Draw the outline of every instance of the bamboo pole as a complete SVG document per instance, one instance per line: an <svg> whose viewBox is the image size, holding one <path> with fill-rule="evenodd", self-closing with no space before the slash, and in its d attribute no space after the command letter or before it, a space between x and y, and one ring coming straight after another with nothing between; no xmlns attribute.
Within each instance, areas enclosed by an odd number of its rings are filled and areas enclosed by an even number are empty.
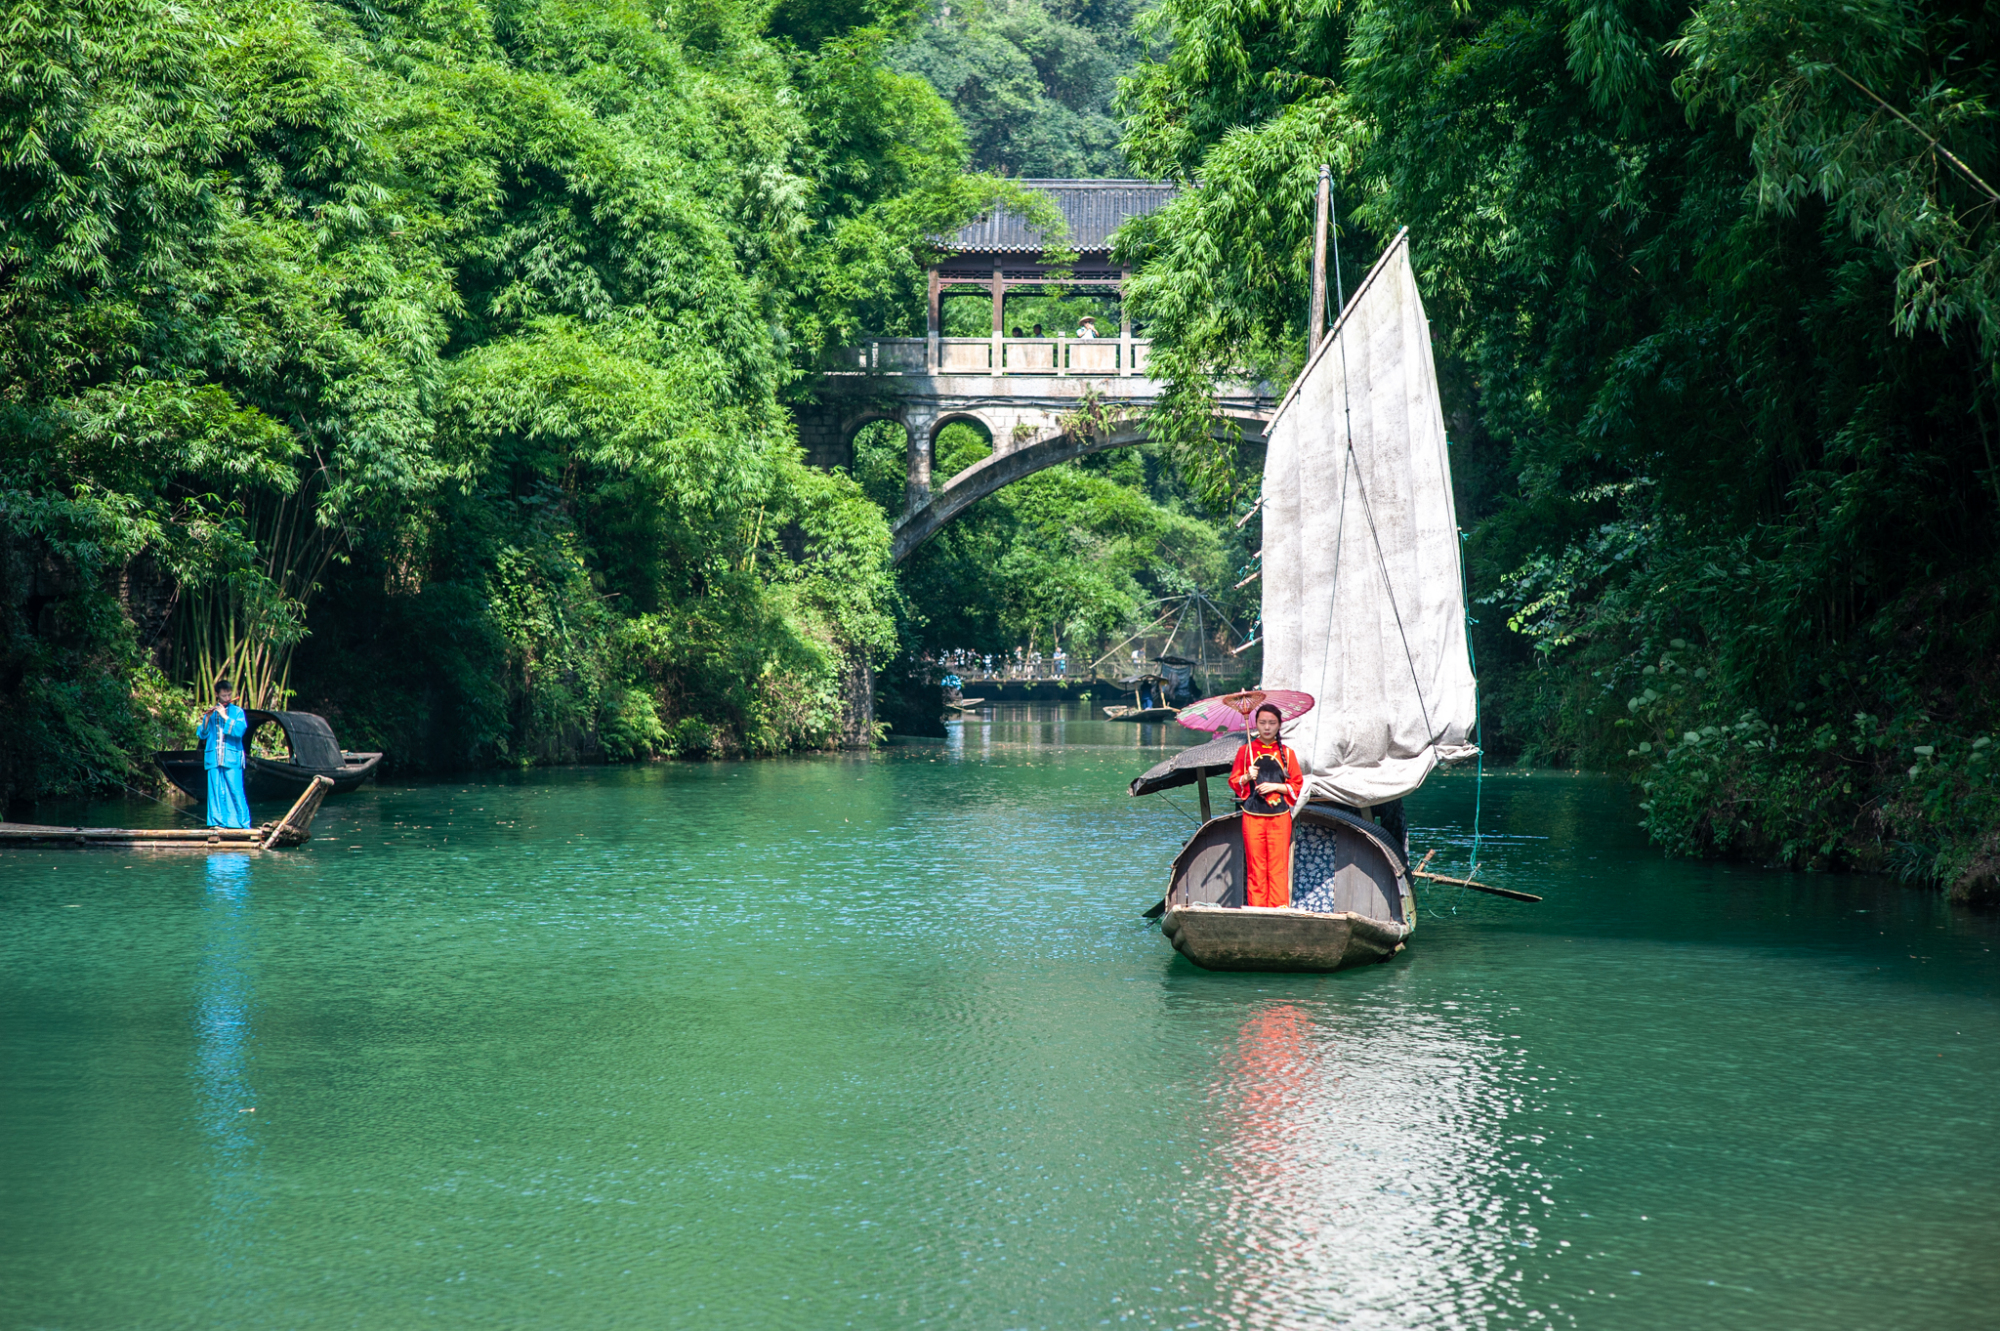
<svg viewBox="0 0 2000 1331"><path fill-rule="evenodd" d="M1454 885L1511 899L1538 903L1544 899L1540 896L1484 884L1468 879L1451 877L1428 872L1425 868L1436 853L1435 849L1428 852L1416 868L1410 872L1412 877Z"/></svg>

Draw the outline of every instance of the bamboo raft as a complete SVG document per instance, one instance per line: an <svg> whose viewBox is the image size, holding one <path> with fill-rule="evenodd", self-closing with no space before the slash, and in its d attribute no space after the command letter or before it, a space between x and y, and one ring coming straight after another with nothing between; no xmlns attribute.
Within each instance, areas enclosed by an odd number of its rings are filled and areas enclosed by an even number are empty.
<svg viewBox="0 0 2000 1331"><path fill-rule="evenodd" d="M38 825L0 822L0 846L91 847L134 849L184 849L204 851L263 851L300 846L310 839L311 825L322 802L335 783L329 776L316 775L282 819L253 828L93 828Z"/></svg>

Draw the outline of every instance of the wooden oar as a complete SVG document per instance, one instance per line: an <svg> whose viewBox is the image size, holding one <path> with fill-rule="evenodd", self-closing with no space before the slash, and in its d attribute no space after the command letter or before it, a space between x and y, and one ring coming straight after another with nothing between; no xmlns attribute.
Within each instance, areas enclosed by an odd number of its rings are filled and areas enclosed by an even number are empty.
<svg viewBox="0 0 2000 1331"><path fill-rule="evenodd" d="M1493 886L1466 879L1450 877L1425 871L1424 867L1437 852L1433 850L1428 852L1417 868L1411 871L1412 877L1454 885L1510 899L1539 903L1544 898L1532 894Z"/></svg>

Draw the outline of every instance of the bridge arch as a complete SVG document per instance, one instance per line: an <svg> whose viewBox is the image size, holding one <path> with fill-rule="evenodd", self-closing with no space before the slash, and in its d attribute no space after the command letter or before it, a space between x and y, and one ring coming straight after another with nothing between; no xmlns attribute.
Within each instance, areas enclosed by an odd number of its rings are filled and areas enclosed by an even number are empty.
<svg viewBox="0 0 2000 1331"><path fill-rule="evenodd" d="M1004 447L1000 435L974 413L954 413L950 419L980 421L994 443L994 453L956 475L938 490L910 488L908 509L892 530L891 564L899 564L957 515L990 494L1038 472L1095 453L1144 443L1149 437L1142 420L1120 421L1098 432L1070 432L1056 427L1031 436L1010 438ZM1261 441L1264 422L1261 415L1227 413L1214 423L1218 437L1233 426L1241 429L1244 440ZM934 444L937 430L949 421L940 420L929 436Z"/></svg>

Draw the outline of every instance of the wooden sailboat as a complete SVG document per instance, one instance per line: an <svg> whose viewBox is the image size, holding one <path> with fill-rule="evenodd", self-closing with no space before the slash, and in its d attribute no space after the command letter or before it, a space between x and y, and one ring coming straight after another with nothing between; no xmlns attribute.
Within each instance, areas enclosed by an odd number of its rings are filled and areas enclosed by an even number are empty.
<svg viewBox="0 0 2000 1331"><path fill-rule="evenodd" d="M1395 238L1317 348L1270 424L1263 494L1263 688L1310 692L1318 704L1284 731L1307 775L1293 824L1290 908L1246 907L1240 812L1207 819L1177 856L1160 910L1162 932L1193 962L1215 970L1328 971L1391 957L1405 947L1415 927L1415 901L1400 804L1438 763L1475 754L1465 740L1476 718L1449 461L1428 331L1404 232ZM1133 792L1196 780L1227 770L1226 744L1213 742L1134 781Z"/></svg>
<svg viewBox="0 0 2000 1331"><path fill-rule="evenodd" d="M300 846L310 839L312 823L321 803L334 786L333 778L315 774L282 820L250 828L114 828L0 823L0 846L85 847L131 849L219 851L270 850Z"/></svg>

